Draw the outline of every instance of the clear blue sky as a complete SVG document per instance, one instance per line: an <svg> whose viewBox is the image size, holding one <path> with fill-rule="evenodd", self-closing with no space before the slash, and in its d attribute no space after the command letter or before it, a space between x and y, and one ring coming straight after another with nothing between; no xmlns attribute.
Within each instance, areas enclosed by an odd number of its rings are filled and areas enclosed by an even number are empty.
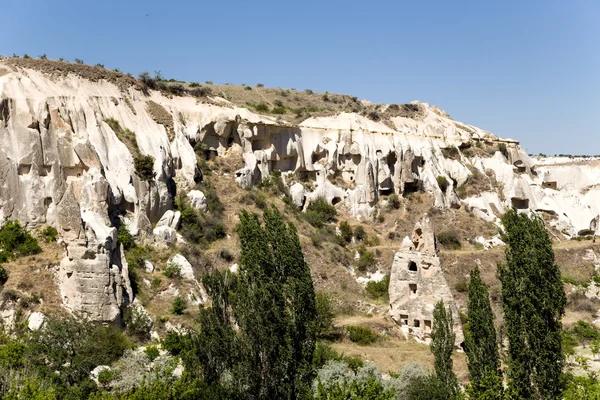
<svg viewBox="0 0 600 400"><path fill-rule="evenodd" d="M27 54L34 56L46 53L49 58L82 59L88 64L103 63L106 67L134 73L160 70L165 77L189 81L213 81L217 83L254 84L350 94L379 103L398 103L419 100L440 106L455 119L481 127L501 136L520 140L529 153L600 154L600 129L597 122L600 109L600 1L595 0L445 1L256 1L52 0L0 0L0 55Z"/></svg>

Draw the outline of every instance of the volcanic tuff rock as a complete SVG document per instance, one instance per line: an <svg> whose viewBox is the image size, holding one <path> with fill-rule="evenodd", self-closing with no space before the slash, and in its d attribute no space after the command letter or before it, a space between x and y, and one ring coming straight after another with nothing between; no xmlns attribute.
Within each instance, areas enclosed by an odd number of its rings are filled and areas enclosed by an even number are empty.
<svg viewBox="0 0 600 400"><path fill-rule="evenodd" d="M258 115L215 96L202 102L192 97L167 96L157 91L142 92L126 77L89 79L70 73L52 75L0 59L0 221L16 219L31 230L48 224L57 228L65 253L58 272L64 304L71 309L87 311L93 319L110 320L117 318L121 309L132 301L127 268L114 226L124 222L139 240L164 244L180 240L175 231L180 217L172 213L175 193L188 193L200 177L194 145L202 142L205 150L218 156L243 158L243 167L236 172L238 183L244 187L258 183L277 168L291 187L293 202L300 207L308 203L305 199L323 196L330 202L347 208L357 219L374 215L379 199L393 193L402 195L421 189L433 194L436 207L468 207L479 217L499 223L498 215L511 205L524 210L542 210L555 216L555 225L567 235L574 235L598 216L600 168L594 164L531 160L516 141L500 139L484 130L452 120L446 113L425 103L414 102L408 107L416 112L378 122L354 113L307 119L295 126L284 119ZM135 172L134 155L153 156L153 180L141 180ZM499 183L459 197L456 189L477 176ZM449 187L442 189L438 186L438 177L445 177ZM196 195L198 208L204 208L204 201ZM390 106L381 106L384 113Z"/></svg>
<svg viewBox="0 0 600 400"><path fill-rule="evenodd" d="M428 217L425 215L415 226L411 238L406 238L403 242L403 248L395 254L391 271L389 288L390 308L390 316L405 332L415 336L422 340L427 341L431 338L431 331L434 323L433 312L436 303L441 300L445 306L451 309L456 337L456 344L459 345L463 340L463 336L457 307L442 270L435 237Z"/></svg>

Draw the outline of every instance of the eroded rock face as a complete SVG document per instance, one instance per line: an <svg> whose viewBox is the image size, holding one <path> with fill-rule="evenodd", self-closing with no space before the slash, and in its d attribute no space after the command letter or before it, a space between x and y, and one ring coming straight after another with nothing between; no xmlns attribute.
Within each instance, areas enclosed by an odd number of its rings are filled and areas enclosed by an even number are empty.
<svg viewBox="0 0 600 400"><path fill-rule="evenodd" d="M391 272L389 289L390 307L390 315L395 322L400 325L405 332L414 336L423 341L429 341L431 337L431 331L433 327L433 312L435 305L439 300L443 301L446 307L450 307L452 313L457 347L463 340L462 331L458 311L449 287L444 277L434 235L428 218L426 214L421 221L416 224L411 239L403 241L403 249L395 254Z"/></svg>
<svg viewBox="0 0 600 400"><path fill-rule="evenodd" d="M420 189L433 194L436 208L465 206L480 218L498 223L500 214L508 207L546 211L556 216L555 225L569 236L583 229L598 229L597 217L600 213L600 168L590 164L565 164L529 158L516 141L500 139L486 131L454 121L438 108L414 101L414 114L391 118L389 126L353 113L307 119L297 126L270 117L258 115L215 97L204 103L190 97L167 97L157 92L145 94L132 87L124 87L102 80L94 82L78 76L51 76L35 70L21 68L0 60L0 150L0 221L17 220L31 230L48 224L57 228L66 252L58 273L64 304L74 311L86 311L93 319L108 320L118 318L120 309L132 301L126 264L113 227L121 220L140 241L162 245L184 242L176 232L181 214L173 211L174 193L190 193L194 207L206 211L206 199L201 192L190 192L201 177L194 148L199 141L214 155L236 158L243 167L236 171L236 180L243 188L257 183L279 169L290 187L293 203L301 207L317 196L344 207L358 218L372 216L381 198L393 193L403 195ZM132 133L140 153L154 157L152 182L142 181L135 173L134 158L123 136L126 129ZM459 201L454 191L477 172L487 177L489 171L500 185ZM497 146L501 143L507 148L490 156L465 156L466 150L447 157L443 149L474 149L476 145ZM158 123L147 107L151 101L165 116ZM436 177L445 177L450 186L443 192L438 185Z"/></svg>

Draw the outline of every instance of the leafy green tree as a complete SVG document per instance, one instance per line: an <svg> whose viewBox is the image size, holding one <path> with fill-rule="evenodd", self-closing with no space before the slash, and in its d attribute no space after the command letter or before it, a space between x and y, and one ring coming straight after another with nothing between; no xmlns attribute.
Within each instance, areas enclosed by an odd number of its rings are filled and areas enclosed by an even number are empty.
<svg viewBox="0 0 600 400"><path fill-rule="evenodd" d="M451 397L445 384L434 374L423 376L419 376L411 380L407 386L404 395L403 393L403 398L407 400L447 400Z"/></svg>
<svg viewBox="0 0 600 400"><path fill-rule="evenodd" d="M340 234L345 243L350 243L352 239L353 234L352 229L350 225L347 221L342 221L339 226L340 230Z"/></svg>
<svg viewBox="0 0 600 400"><path fill-rule="evenodd" d="M37 369L44 376L60 380L65 384L71 386L83 381L88 378L91 371L98 365L108 365L122 355L130 345L126 337L117 329L111 326L101 326L81 317L66 317L49 318L41 329L33 334L28 356L28 362Z"/></svg>
<svg viewBox="0 0 600 400"><path fill-rule="evenodd" d="M322 197L316 197L310 201L306 209L306 214L305 212L306 219L310 224L317 228L321 228L325 223L331 222L335 219L336 213L335 207L330 204L327 200Z"/></svg>
<svg viewBox="0 0 600 400"><path fill-rule="evenodd" d="M265 208L262 224L257 215L242 211L238 231L241 247L240 269L237 275L215 272L205 276L203 282L212 300L212 307L200 309L200 331L186 337L175 346L181 353L187 371L210 384L229 378L236 392L243 398L263 398L292 399L307 398L311 396L310 385L315 374L312 362L315 345L317 312L314 289L309 267L304 259L295 227L284 222L283 217L277 209Z"/></svg>
<svg viewBox="0 0 600 400"><path fill-rule="evenodd" d="M264 214L264 228L256 215L242 211L238 231L242 250L237 288L235 298L234 314L243 337L242 351L250 391L260 398L298 398L308 396L313 375L312 359L315 346L315 326L316 310L314 289L310 270L304 258L294 224L286 225L279 210L266 208Z"/></svg>
<svg viewBox="0 0 600 400"><path fill-rule="evenodd" d="M316 309L315 332L317 337L321 337L331 332L333 328L333 322L334 314L332 308L331 300L330 296L322 292L316 293L316 301L315 305Z"/></svg>
<svg viewBox="0 0 600 400"><path fill-rule="evenodd" d="M458 392L458 380L452 369L453 365L452 356L456 335L453 331L453 320L450 308L446 309L441 299L435 306L433 314L434 320L431 334L432 340L430 346L431 351L434 356L434 362L435 376L442 384L446 389L449 397L454 397Z"/></svg>
<svg viewBox="0 0 600 400"><path fill-rule="evenodd" d="M564 362L564 356L561 344L561 318L564 313L566 299L559 269L555 263L552 245L541 218L535 215L531 218L512 209L503 216L502 221L506 229L507 247L505 251L506 264L499 264L499 273L502 284L502 298L508 341L509 385L518 398L552 399L560 398L561 392L560 376Z"/></svg>
<svg viewBox="0 0 600 400"><path fill-rule="evenodd" d="M489 299L488 289L485 283L481 280L479 268L477 266L471 270L468 291L468 328L464 330L472 397L481 398L484 393L489 391L502 396L502 379L492 379L494 375L501 378L499 355L493 315ZM491 383L494 387L488 387Z"/></svg>

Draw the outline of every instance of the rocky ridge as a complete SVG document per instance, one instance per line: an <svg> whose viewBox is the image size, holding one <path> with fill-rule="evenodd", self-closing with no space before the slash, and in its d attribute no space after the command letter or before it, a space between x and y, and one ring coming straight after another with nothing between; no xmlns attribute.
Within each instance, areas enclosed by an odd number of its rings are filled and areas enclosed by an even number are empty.
<svg viewBox="0 0 600 400"><path fill-rule="evenodd" d="M412 102L410 108L419 111L409 116L391 116L385 123L348 111L332 116L307 118L299 124L287 122L285 118L260 115L216 96L203 99L144 90L125 79L116 81L110 78L86 79L75 72L51 74L0 60L0 221L16 219L31 230L48 224L57 228L65 252L57 274L64 304L71 310L85 311L95 320L114 321L122 309L133 301L127 266L115 227L124 222L139 239L160 246L183 241L176 231L179 216L173 213L175 193L187 193L198 208L206 207L203 193L191 192L201 178L196 149L217 157L243 160L235 178L242 188L256 184L278 169L289 186L294 203L301 208L319 195L338 207L346 207L358 220L375 216L391 194L405 196L417 190L433 194L436 208L465 207L481 218L499 224L499 216L508 207L546 212L557 229L568 237L597 226L600 168L593 162L563 164L528 157L517 141L499 138L482 129L452 120L445 112L426 103ZM136 174L135 158L150 155L152 162L152 179L144 179ZM460 191L476 179L487 183L474 193ZM383 113L395 105L382 106Z"/></svg>

